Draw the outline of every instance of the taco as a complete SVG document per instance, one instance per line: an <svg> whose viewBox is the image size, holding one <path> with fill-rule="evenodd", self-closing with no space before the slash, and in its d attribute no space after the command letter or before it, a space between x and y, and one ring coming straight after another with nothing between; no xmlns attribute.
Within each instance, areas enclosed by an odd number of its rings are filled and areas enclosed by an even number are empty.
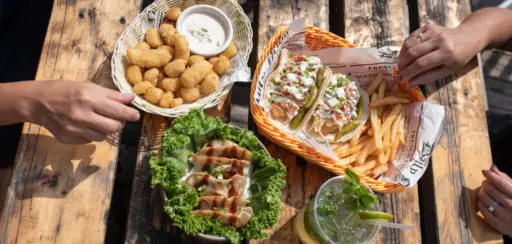
<svg viewBox="0 0 512 244"><path fill-rule="evenodd" d="M358 130L362 128L369 116L368 108L369 99L367 94L363 89L359 88L357 82L343 74L333 74L325 84L325 88L317 104L314 108L312 115L305 126L306 133L311 136L318 139L325 139L331 142L341 142L346 141L353 137Z"/></svg>
<svg viewBox="0 0 512 244"><path fill-rule="evenodd" d="M329 68L323 68L321 61L318 57L312 56L289 54L285 48L281 53L279 66L270 77L265 86L265 100L269 109L270 117L276 121L289 126L293 130L301 129L305 124L312 113L324 88L324 81L329 77L331 72Z"/></svg>

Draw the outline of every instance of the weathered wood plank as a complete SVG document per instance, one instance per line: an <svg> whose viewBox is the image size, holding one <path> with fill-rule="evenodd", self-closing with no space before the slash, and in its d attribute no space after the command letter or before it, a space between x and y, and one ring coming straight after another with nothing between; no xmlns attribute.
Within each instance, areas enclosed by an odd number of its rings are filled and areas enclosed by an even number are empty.
<svg viewBox="0 0 512 244"><path fill-rule="evenodd" d="M437 218L431 218L435 223L427 223L432 228L436 228L439 236L427 235L425 241L431 243L440 241L449 243L498 242L502 241L502 236L485 224L476 214L477 194L476 190L484 179L480 170L489 168L492 162L480 76L478 69L473 66L468 66L463 72L446 79L438 81L434 84L426 86L428 101L444 105L446 112L444 132L438 145L432 156L432 172L434 181L430 189L426 186L421 187L434 192ZM442 26L455 27L471 12L470 0L459 1L449 0L426 1L421 0L418 7L420 24L434 23Z"/></svg>
<svg viewBox="0 0 512 244"><path fill-rule="evenodd" d="M157 190L151 188L151 172L149 166L149 160L152 154L157 154L160 143L160 138L170 122L170 119L165 119L161 116L148 114L144 116L140 139L136 165L134 171L127 225L126 239L125 243L147 243L156 238L161 241L169 240L170 236L165 232L171 230L170 220L164 212L162 202Z"/></svg>
<svg viewBox="0 0 512 244"><path fill-rule="evenodd" d="M273 156L281 159L287 168L287 185L283 191L283 210L281 214L281 218L272 231L273 233L268 239L259 243L300 243L298 236L294 233L293 226L293 218L304 205L308 203L310 198L314 195L322 183L332 176L327 170L312 164L307 163L305 160L282 148L269 142L267 147ZM258 55L260 55L268 42L281 26L288 25L291 21L303 17L307 17L307 23L326 29L329 28L329 0L315 1L308 1L304 0L294 1L261 0L259 8L258 37Z"/></svg>
<svg viewBox="0 0 512 244"><path fill-rule="evenodd" d="M7 195L7 191L9 186L12 174L13 169L13 165L5 165L7 166L0 167L0 213L2 212L3 206L4 203Z"/></svg>
<svg viewBox="0 0 512 244"><path fill-rule="evenodd" d="M409 33L408 7L405 1L394 0L388 1L379 1L366 0L362 1L345 1L345 37L355 44L361 47L375 47L380 48L386 46L396 46L399 48ZM384 212L393 213L396 222L411 225L416 228L412 231L404 231L386 228L381 230L374 243L421 243L421 233L418 192L417 185L400 193L382 195L381 208Z"/></svg>
<svg viewBox="0 0 512 244"><path fill-rule="evenodd" d="M16 162L3 211L0 226L0 243L29 243L33 242L50 243L67 243L71 240L75 243L102 243L105 235L118 152L118 136L114 135L104 142L78 146L63 145L59 143L42 127L31 124L25 124L19 146ZM135 17L141 1L135 0L112 2L87 0L85 1L55 1L38 69L36 80L58 79L87 80L103 85L112 87L110 71L110 55L118 36L126 25L119 19Z"/></svg>

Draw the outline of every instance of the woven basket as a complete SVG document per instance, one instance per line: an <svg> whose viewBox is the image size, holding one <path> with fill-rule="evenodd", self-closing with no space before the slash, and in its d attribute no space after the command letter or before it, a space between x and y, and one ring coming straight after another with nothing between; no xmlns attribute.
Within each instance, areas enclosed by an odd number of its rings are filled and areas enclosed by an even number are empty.
<svg viewBox="0 0 512 244"><path fill-rule="evenodd" d="M132 86L126 79L125 73L129 65L126 55L127 49L135 47L136 44L144 40L144 33L150 28L155 27L159 27L164 18L166 10L171 7L181 7L183 0L157 0L136 17L124 31L117 42L111 62L112 72L112 77L115 84L122 93L131 93ZM234 0L194 0L195 4L208 4L218 7L228 16L232 23L233 29L233 39L238 50L237 56L231 59L233 69L241 68L247 65L248 59L253 46L252 40L253 34L250 21L239 4ZM157 114L168 117L176 117L187 114L190 109L202 107L207 108L217 105L232 87L233 83L228 84L223 82L221 76L221 83L220 87L217 91L190 104L184 104L175 108L162 108L150 103L137 95L132 104L144 111L150 113Z"/></svg>
<svg viewBox="0 0 512 244"><path fill-rule="evenodd" d="M276 44L288 27L282 27L273 37L263 51L260 58L253 76L251 91L251 112L258 128L259 133L263 135L275 143L306 159L307 161L318 165L338 175L344 175L345 166L337 165L333 159L319 152L314 148L297 140L287 132L283 131L268 118L263 108L256 104L254 100L254 94L256 87L257 79L264 61ZM314 26L306 25L306 37L305 41L310 49L316 50L334 47L338 47L355 48L356 46L343 38ZM357 173L363 182L375 191L386 193L403 191L407 187L395 183L379 181L362 174ZM404 85L400 89L406 90L410 93L415 101L426 101L418 87L408 90Z"/></svg>

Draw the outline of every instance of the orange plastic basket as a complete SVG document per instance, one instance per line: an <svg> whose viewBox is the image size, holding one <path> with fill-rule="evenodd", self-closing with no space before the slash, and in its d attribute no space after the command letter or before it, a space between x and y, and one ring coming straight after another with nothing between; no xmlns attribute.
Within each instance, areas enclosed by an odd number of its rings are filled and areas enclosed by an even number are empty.
<svg viewBox="0 0 512 244"><path fill-rule="evenodd" d="M273 142L306 159L308 162L316 164L338 175L343 175L346 167L342 165L337 165L333 159L319 152L310 146L297 140L289 134L279 129L272 121L268 119L263 108L256 104L254 100L254 94L261 67L264 61L276 44L286 30L287 26L283 27L274 35L265 48L256 67L252 82L251 91L251 100L250 107L253 118L258 128L259 133L263 135ZM324 30L314 26L306 25L306 36L305 41L310 49L316 50L334 47L339 47L356 48L356 46L343 38ZM395 183L379 181L365 175L357 173L363 182L375 191L386 193L403 191L407 187ZM408 91L416 101L426 101L418 87L408 90L404 85L400 88Z"/></svg>

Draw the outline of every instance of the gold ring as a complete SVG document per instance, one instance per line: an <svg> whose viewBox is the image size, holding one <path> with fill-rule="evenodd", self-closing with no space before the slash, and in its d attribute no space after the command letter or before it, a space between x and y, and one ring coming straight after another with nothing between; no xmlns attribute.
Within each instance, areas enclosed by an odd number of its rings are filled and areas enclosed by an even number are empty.
<svg viewBox="0 0 512 244"><path fill-rule="evenodd" d="M423 38L423 33L419 33L417 37L419 40L420 38L420 42L423 42L422 36Z"/></svg>

